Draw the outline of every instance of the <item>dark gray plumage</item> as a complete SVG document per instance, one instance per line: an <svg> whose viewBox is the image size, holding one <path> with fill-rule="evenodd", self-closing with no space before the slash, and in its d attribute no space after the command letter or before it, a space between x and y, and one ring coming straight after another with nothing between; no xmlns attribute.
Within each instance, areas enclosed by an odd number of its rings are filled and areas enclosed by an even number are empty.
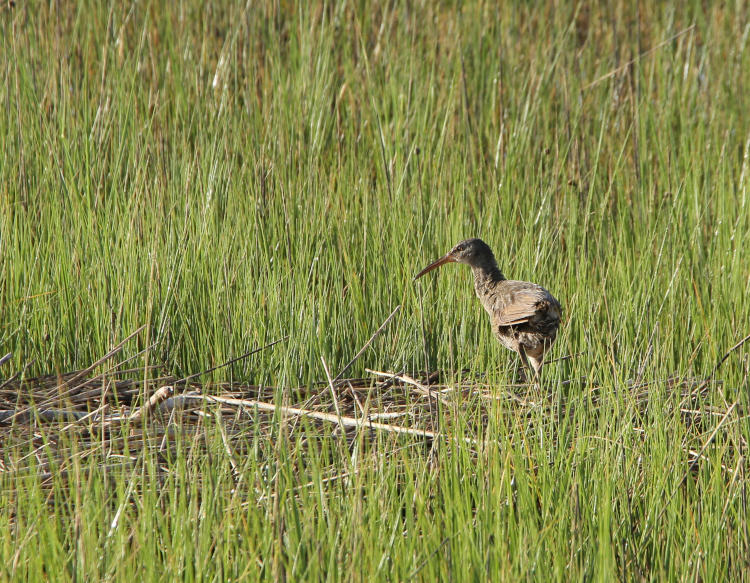
<svg viewBox="0 0 750 583"><path fill-rule="evenodd" d="M562 309L559 301L544 288L536 284L522 281L507 280L501 271L489 246L482 239L475 238L461 241L444 256L429 265L415 276L415 280L445 263L454 262L467 264L472 267L476 294L490 317L494 334L505 347L519 354L524 364L532 368L538 380L543 364L543 357L555 341L560 322Z"/></svg>

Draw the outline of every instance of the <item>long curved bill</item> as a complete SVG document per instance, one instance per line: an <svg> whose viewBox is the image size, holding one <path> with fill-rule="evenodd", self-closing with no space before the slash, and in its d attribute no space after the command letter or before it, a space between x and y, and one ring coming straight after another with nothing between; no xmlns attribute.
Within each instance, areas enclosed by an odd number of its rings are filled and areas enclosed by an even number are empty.
<svg viewBox="0 0 750 583"><path fill-rule="evenodd" d="M446 255L430 264L416 275L414 278L414 281L418 279L429 272L437 268L446 263L455 262L454 256L447 254Z"/></svg>

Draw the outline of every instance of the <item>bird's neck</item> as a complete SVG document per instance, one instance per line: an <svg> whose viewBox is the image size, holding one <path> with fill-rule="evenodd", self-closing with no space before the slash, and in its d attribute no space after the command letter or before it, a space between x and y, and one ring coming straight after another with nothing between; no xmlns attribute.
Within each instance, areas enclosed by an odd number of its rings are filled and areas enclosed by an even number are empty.
<svg viewBox="0 0 750 583"><path fill-rule="evenodd" d="M471 266L474 276L475 288L478 294L485 290L489 286L506 279L495 261L494 256L480 263Z"/></svg>

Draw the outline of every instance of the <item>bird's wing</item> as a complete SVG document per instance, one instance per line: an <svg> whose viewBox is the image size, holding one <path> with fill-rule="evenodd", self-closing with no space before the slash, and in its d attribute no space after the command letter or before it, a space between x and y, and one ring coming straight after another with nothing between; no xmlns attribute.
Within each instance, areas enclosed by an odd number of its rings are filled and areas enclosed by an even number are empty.
<svg viewBox="0 0 750 583"><path fill-rule="evenodd" d="M511 286L503 296L496 298L494 318L497 326L510 326L524 323L554 307L559 319L559 303L542 287L525 285L527 286Z"/></svg>

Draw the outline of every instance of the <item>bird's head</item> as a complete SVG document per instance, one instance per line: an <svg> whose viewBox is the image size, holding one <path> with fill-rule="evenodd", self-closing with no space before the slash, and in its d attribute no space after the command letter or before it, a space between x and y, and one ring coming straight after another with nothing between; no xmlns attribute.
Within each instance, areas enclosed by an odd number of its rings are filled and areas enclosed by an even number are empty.
<svg viewBox="0 0 750 583"><path fill-rule="evenodd" d="M444 256L430 264L415 276L415 280L446 263L454 262L467 264L476 267L489 263L494 264L494 257L489 247L485 242L478 238L471 238L460 242L456 245Z"/></svg>

